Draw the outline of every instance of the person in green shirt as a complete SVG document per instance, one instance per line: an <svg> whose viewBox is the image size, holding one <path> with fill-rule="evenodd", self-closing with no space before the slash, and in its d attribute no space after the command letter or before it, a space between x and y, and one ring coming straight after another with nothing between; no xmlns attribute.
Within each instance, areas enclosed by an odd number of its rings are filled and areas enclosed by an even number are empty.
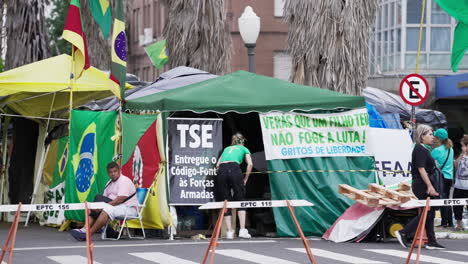
<svg viewBox="0 0 468 264"><path fill-rule="evenodd" d="M226 200L231 201L243 201L245 198L245 186L252 170L253 165L250 152L244 145L246 140L242 134L238 133L232 136L231 146L225 148L222 153L220 158L217 163L218 172L215 178L214 192L216 201L222 201ZM239 207L238 212L239 222L240 228L238 236L242 238L250 238L250 235L245 227L246 214L245 209ZM227 227L227 239L234 239L234 232L231 223L231 211L229 208L224 217L224 220ZM240 165L244 160L247 164L247 169L244 178ZM233 191L231 196L231 188Z"/></svg>
<svg viewBox="0 0 468 264"><path fill-rule="evenodd" d="M431 154L438 166L442 172L444 177L444 185L443 191L441 194L441 198L449 198L450 190L452 186L453 182L453 172L454 156L453 145L452 141L448 137L448 131L442 128L439 128L434 132L435 144L436 147L432 150ZM453 215L451 206L441 207L441 216L442 220L440 226L447 228L453 227Z"/></svg>

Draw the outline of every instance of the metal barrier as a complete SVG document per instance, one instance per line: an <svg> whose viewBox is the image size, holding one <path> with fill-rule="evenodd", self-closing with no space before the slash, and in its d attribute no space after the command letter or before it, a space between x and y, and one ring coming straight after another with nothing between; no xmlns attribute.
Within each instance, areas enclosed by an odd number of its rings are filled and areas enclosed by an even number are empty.
<svg viewBox="0 0 468 264"><path fill-rule="evenodd" d="M12 223L8 236L2 249L2 253L0 257L0 264L8 251L8 259L7 263L11 264L14 248L16 240L16 235L19 222L20 213L23 211L43 211L78 210L85 210L85 222L86 230L90 230L89 221L89 209L102 209L107 207L111 205L101 202L89 203L85 202L85 203L57 204L30 204L0 205L0 212L16 212L14 220ZM87 252L88 264L93 264L93 246L90 232L86 232Z"/></svg>
<svg viewBox="0 0 468 264"><path fill-rule="evenodd" d="M214 202L208 203L199 207L199 209L221 209L209 243L203 259L202 264L205 264L208 258L209 253L211 252L209 263L212 264L217 246L219 245L218 240L221 228L224 215L228 208L254 208L277 207L288 207L293 220L302 241L311 263L316 264L317 262L310 248L308 241L305 237L300 226L298 221L294 213L294 207L301 206L314 206L313 204L305 200L275 200L253 201L241 201L229 202L226 200L223 202Z"/></svg>

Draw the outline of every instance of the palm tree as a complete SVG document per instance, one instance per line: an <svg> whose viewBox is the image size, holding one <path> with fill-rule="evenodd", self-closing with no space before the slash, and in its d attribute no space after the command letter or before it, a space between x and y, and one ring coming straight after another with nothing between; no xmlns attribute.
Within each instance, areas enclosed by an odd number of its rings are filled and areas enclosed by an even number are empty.
<svg viewBox="0 0 468 264"><path fill-rule="evenodd" d="M215 74L224 74L230 71L231 43L231 39L224 6L224 0L202 0L198 1L188 0L162 0L168 11L167 19L163 34L166 40L169 57L169 65L171 68L179 66L188 66L200 69Z"/></svg>
<svg viewBox="0 0 468 264"><path fill-rule="evenodd" d="M365 87L368 74L368 45L371 25L374 23L377 6L377 0L353 0L349 1L339 0L286 0L285 7L285 17L289 24L288 49L292 58L292 64L291 81L298 83L316 86L343 93L357 95L361 94L361 89Z"/></svg>
<svg viewBox="0 0 468 264"><path fill-rule="evenodd" d="M48 0L4 0L0 3L6 10L5 30L6 32L6 55L5 68L10 69L47 58L49 56L47 30L45 24L44 10Z"/></svg>

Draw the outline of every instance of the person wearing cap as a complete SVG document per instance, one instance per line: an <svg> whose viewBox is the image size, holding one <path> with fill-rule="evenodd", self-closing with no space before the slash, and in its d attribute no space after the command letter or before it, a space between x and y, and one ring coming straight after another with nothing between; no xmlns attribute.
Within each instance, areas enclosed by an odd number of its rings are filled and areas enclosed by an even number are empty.
<svg viewBox="0 0 468 264"><path fill-rule="evenodd" d="M232 136L231 146L225 148L222 153L220 158L217 163L218 172L215 181L214 192L216 201L222 201L226 200L231 201L243 201L245 198L245 186L249 178L253 165L250 152L244 145L246 140L242 134L237 133ZM238 213L240 229L238 236L241 238L252 238L245 226L246 216L245 208L238 208L237 213ZM234 231L231 225L231 209L228 209L224 217L224 221L227 227L226 238L229 239L234 239ZM248 164L244 178L240 165L244 160ZM231 196L231 188L233 194Z"/></svg>
<svg viewBox="0 0 468 264"><path fill-rule="evenodd" d="M453 182L453 170L454 158L453 143L448 137L447 129L439 128L434 133L435 141L435 148L433 149L431 154L438 166L442 172L444 177L444 185L443 191L441 194L441 198L449 198L450 190L452 186ZM441 208L441 217L442 219L440 227L449 228L453 227L453 215L451 206L445 206Z"/></svg>

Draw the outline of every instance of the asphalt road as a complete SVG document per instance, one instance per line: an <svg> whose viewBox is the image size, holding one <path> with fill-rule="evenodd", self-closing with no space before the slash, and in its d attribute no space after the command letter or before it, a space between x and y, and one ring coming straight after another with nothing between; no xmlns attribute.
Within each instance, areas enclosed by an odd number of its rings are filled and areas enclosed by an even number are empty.
<svg viewBox="0 0 468 264"><path fill-rule="evenodd" d="M96 264L115 263L137 263L186 264L201 263L209 241L195 241L188 239L177 239L173 241L158 239L135 240L123 239L119 241L101 241L100 236L96 234L93 238L94 248L94 259ZM60 232L52 228L33 226L27 228L19 227L13 258L13 263L62 263L66 264L87 263L85 242L77 242L66 232ZM249 240L238 239L226 241L221 240L214 259L214 263L234 263L239 264L248 263L281 264L310 263L300 240L295 238L254 238ZM339 264L344 263L404 263L408 251L403 249L395 239L384 243L344 243L338 244L314 238L309 238L311 248L319 263ZM441 239L440 243L447 246L447 250L430 250L422 249L422 263L432 263L455 264L468 263L468 240L451 240ZM8 233L8 226L3 224L0 227L0 240L3 245Z"/></svg>

